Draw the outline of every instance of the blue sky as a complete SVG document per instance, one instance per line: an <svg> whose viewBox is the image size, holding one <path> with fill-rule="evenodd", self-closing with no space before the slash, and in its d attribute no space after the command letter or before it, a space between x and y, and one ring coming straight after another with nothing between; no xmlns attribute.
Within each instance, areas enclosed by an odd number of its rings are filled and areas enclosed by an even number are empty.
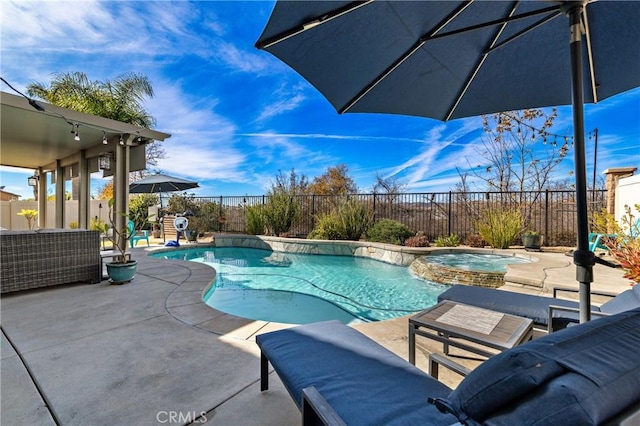
<svg viewBox="0 0 640 426"><path fill-rule="evenodd" d="M460 119L445 123L424 118L371 114L338 114L314 88L292 70L268 53L255 49L254 44L264 27L275 2L269 1L132 2L128 1L95 2L3 1L1 17L1 74L22 92L30 82L50 82L53 73L83 71L93 80L112 79L124 73L143 73L150 78L156 94L145 106L157 119L156 129L173 135L164 144L167 156L159 165L164 173L199 181L201 188L195 192L201 196L263 194L279 170L287 172L293 168L311 178L321 174L329 167L345 162L361 191L370 191L376 174L396 177L412 191L449 191L459 181L456 166L464 170L478 161L482 131L480 118ZM585 107L585 130L599 129L597 173L612 167L640 166L640 88ZM6 190L26 197L33 196L25 180L33 172L1 168L0 179ZM571 107L560 107L553 134L572 135ZM574 167L572 150L557 170L558 178L566 178ZM587 141L588 177L593 173L593 140ZM92 191L102 183L96 173L92 178ZM3 84L2 91L11 92Z"/></svg>

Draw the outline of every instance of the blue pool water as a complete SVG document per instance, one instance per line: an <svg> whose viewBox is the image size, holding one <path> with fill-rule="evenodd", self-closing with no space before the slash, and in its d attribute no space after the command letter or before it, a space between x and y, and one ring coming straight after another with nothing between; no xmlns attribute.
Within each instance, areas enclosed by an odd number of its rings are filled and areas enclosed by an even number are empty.
<svg viewBox="0 0 640 426"><path fill-rule="evenodd" d="M259 320L298 324L333 319L346 323L376 321L394 318L417 312L435 304L438 296L447 287L412 277L407 267L393 265L369 259L346 256L311 255L273 252L265 250L229 247L211 248L186 249L156 254L154 257L202 262L212 265L218 273L215 284L204 298L205 303L218 310L242 317Z"/></svg>
<svg viewBox="0 0 640 426"><path fill-rule="evenodd" d="M426 256L425 260L430 263L435 263L463 270L470 270L482 272L506 272L507 264L528 263L532 262L528 259L514 256L489 254L465 253L452 253L450 254L441 254Z"/></svg>

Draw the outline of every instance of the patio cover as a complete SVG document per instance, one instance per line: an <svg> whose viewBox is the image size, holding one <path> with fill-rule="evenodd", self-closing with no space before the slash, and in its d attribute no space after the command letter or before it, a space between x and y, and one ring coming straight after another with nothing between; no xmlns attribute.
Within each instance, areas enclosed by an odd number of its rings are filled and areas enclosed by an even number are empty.
<svg viewBox="0 0 640 426"><path fill-rule="evenodd" d="M98 170L98 157L102 154L110 155L114 161L115 166L109 174L114 174L114 195L116 199L116 209L123 212L127 208L128 192L128 172L145 168L144 145L154 140L162 141L172 135L101 117L75 111L38 101L45 111L38 111L23 97L0 91L0 126L2 145L0 155L0 165L32 169L42 177L47 173L54 173L56 185L56 226L61 228L64 223L64 180L76 176L80 178L79 214L81 227L86 228L88 224L89 174ZM39 219L43 224L46 216L46 197L39 197ZM38 192L46 195L46 179L40 178L38 185ZM76 142L73 131L77 128L80 140ZM122 136L124 146L119 143ZM102 143L106 137L107 144ZM56 178L64 175L64 179Z"/></svg>

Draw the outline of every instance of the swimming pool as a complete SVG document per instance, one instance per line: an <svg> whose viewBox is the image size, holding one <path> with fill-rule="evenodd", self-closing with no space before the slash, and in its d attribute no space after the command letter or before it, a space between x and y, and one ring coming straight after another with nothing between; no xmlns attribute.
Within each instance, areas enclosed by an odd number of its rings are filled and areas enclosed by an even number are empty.
<svg viewBox="0 0 640 426"><path fill-rule="evenodd" d="M428 282L412 276L407 267L393 265L370 259L347 256L314 255L274 252L266 250L232 247L184 249L151 255L157 257L207 263L214 267L218 273L215 283L203 298L205 303L214 308L227 313L251 319L297 324L333 319L348 323L376 321L394 318L417 312L435 304L438 295L445 290L446 286Z"/></svg>

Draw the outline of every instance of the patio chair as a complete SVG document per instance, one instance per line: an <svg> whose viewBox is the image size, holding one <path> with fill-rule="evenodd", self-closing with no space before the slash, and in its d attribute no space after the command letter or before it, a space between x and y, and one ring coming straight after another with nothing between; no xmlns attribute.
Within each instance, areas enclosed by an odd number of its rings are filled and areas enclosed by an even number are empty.
<svg viewBox="0 0 640 426"><path fill-rule="evenodd" d="M310 324L257 335L256 341L261 350L261 391L267 390L270 363L302 413L302 424L353 425L477 425L484 424L529 425L618 424L625 421L635 425L640 415L640 357L636 356L640 343L640 307L633 310L576 326L542 337L493 356L471 372L441 355L430 356L430 367L445 366L467 377L453 390L436 380L438 368L430 368L432 377L354 329L337 321Z"/></svg>
<svg viewBox="0 0 640 426"><path fill-rule="evenodd" d="M610 250L604 243L606 239L611 238L615 238L618 236L615 234L607 234L593 233L589 233L588 239L589 241L589 250L593 252L597 249L602 249L608 251Z"/></svg>
<svg viewBox="0 0 640 426"><path fill-rule="evenodd" d="M589 241L589 250L593 252L598 248L609 251L609 247L604 244L606 239L610 238L613 239L617 238L619 236L616 234L609 234L593 233L589 233L588 239ZM627 233L622 237L632 239L640 237L640 218L637 218L634 222L630 227Z"/></svg>
<svg viewBox="0 0 640 426"><path fill-rule="evenodd" d="M447 300L532 319L536 328L547 328L549 333L564 328L571 323L577 323L579 319L579 302L572 300L557 298L559 292L570 292L577 293L578 289L560 287L554 288L553 297L540 296L517 293L489 288L461 285L454 285L438 296L438 302ZM612 298L600 306L592 305L591 312L593 316L605 316L614 314L638 307L640 307L640 284L619 294L604 292L592 291L591 295L598 295Z"/></svg>
<svg viewBox="0 0 640 426"><path fill-rule="evenodd" d="M149 239L149 230L135 230L135 225L133 221L129 220L128 223L128 232L132 235L129 239L131 248L135 247L138 241L146 241L148 246L150 246Z"/></svg>

